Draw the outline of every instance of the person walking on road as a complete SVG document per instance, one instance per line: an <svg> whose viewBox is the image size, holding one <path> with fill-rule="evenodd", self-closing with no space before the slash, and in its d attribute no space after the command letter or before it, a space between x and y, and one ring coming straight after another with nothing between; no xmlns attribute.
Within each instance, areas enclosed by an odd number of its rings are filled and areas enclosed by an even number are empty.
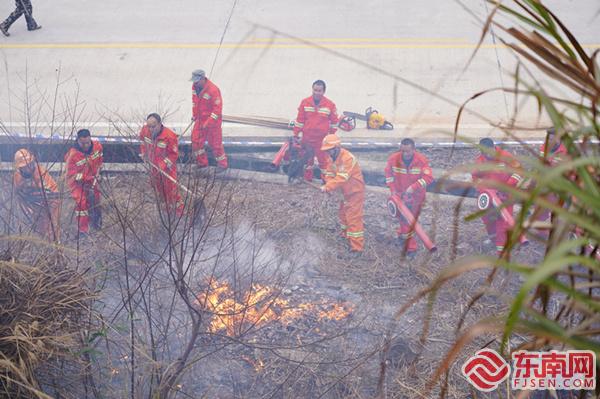
<svg viewBox="0 0 600 399"><path fill-rule="evenodd" d="M228 161L224 149L222 139L222 98L219 88L205 76L204 70L196 70L192 72L191 80L193 83L192 88L193 114L194 126L192 132L192 147L193 155L199 167L208 167L208 159L205 148L205 142L208 142L220 170L225 170L228 166Z"/></svg>
<svg viewBox="0 0 600 399"><path fill-rule="evenodd" d="M27 29L30 31L41 29L41 25L38 25L33 17L32 12L32 7L31 0L15 0L15 4L16 8L0 25L0 30L4 36L10 36L8 31L11 25L19 18L24 14L27 25Z"/></svg>

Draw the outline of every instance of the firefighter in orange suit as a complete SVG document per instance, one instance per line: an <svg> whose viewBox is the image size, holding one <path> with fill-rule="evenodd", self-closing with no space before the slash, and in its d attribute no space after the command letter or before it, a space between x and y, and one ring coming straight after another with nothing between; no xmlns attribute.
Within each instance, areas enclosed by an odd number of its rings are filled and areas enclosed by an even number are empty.
<svg viewBox="0 0 600 399"><path fill-rule="evenodd" d="M13 183L18 202L33 230L42 235L51 241L59 241L59 210L60 206L59 195L57 185L46 169L36 161L34 156L27 149L20 149L15 154L14 161L15 171L13 179Z"/></svg>
<svg viewBox="0 0 600 399"><path fill-rule="evenodd" d="M205 76L204 70L196 70L192 72L192 89L193 111L194 126L192 132L192 151L197 163L200 167L204 167L208 166L208 158L206 153L205 144L206 140L212 151L218 166L221 170L228 168L228 161L224 149L222 139L222 98L219 88Z"/></svg>
<svg viewBox="0 0 600 399"><path fill-rule="evenodd" d="M297 142L301 131L302 133L301 143L309 146L314 152L316 156L321 170L326 169L328 160L327 154L321 150L321 145L326 134L333 134L337 131L338 117L335 104L331 100L324 96L326 90L326 86L325 82L321 80L316 80L312 86L313 95L302 100L298 108L298 114L294 124L293 134ZM305 167L304 179L311 182L313 176L313 172L314 156L311 156Z"/></svg>
<svg viewBox="0 0 600 399"><path fill-rule="evenodd" d="M161 118L158 114L153 113L147 116L146 124L140 132L140 140L141 142L140 153L141 158L149 163L150 169L151 184L155 192L158 196L165 204L169 213L174 213L178 216L182 216L184 205L179 192L177 181L178 137L174 132L163 125Z"/></svg>
<svg viewBox="0 0 600 399"><path fill-rule="evenodd" d="M480 140L479 145L481 149L481 153L475 160L476 165L491 164L495 166L493 170L479 170L475 169L471 174L475 186L480 193L486 189L497 189L493 187L487 187L483 180L494 181L508 186L517 187L521 185L523 180L520 174L513 170L507 170L507 166L513 169L520 169L520 164L512 154L496 146L491 138L485 138ZM497 253L500 255L504 249L507 239L507 232L511 227L501 216L499 212L492 211L486 213L482 219L486 227L487 232L491 240L495 242ZM498 208L502 206L504 202L508 200L508 194L498 189L497 193L501 203L493 206ZM513 204L504 207L512 217L513 214Z"/></svg>
<svg viewBox="0 0 600 399"><path fill-rule="evenodd" d="M102 218L100 204L99 175L103 162L103 149L101 144L96 140L92 140L90 131L87 129L82 129L77 132L77 137L75 145L65 155L67 183L71 192L71 195L75 202L75 213L77 217L79 235L87 235L89 231L90 218L93 229L100 229L102 225Z"/></svg>
<svg viewBox="0 0 600 399"><path fill-rule="evenodd" d="M385 171L386 183L390 190L393 196L399 196L402 201L412 212L417 221L426 196L426 188L433 180L433 175L427 157L421 153L415 150L415 143L411 138L406 138L401 141L400 150L392 154L388 159ZM417 243L414 237L414 231L409 223L400 218L400 227L396 230L402 246L406 246L407 257L414 257L417 250Z"/></svg>
<svg viewBox="0 0 600 399"><path fill-rule="evenodd" d="M327 167L322 174L325 181L325 185L321 186L321 191L329 193L339 189L343 193L344 199L340 204L339 213L339 218L341 223L342 235L348 240L351 251L359 253L363 251L364 245L363 210L365 194L365 186L361 170L355 156L345 149L341 148L341 141L335 134L328 134L323 140L320 150L324 151L330 157L330 161Z"/></svg>

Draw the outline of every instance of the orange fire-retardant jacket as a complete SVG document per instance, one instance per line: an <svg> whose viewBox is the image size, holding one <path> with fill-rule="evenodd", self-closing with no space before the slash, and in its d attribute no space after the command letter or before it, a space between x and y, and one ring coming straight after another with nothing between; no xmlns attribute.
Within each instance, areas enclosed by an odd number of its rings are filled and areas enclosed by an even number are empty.
<svg viewBox="0 0 600 399"><path fill-rule="evenodd" d="M207 79L205 86L199 94L196 93L192 84L193 115L194 120L200 123L200 128L206 128L208 129L220 127L222 120L222 98L219 88L213 83Z"/></svg>
<svg viewBox="0 0 600 399"><path fill-rule="evenodd" d="M511 153L495 146L495 157L490 160L486 159L482 154L477 157L475 163L478 164L495 164L495 168L492 170L474 170L471 174L474 182L477 183L477 181L481 179L490 180L506 184L515 187L521 184L523 180L518 172L505 169L509 167L516 169L520 168L520 164ZM479 184L477 188L480 189L486 188Z"/></svg>
<svg viewBox="0 0 600 399"><path fill-rule="evenodd" d="M564 144L560 143L557 149L554 151L551 150L546 156L545 152L546 153L545 143L539 147L539 153L540 157L544 157L545 155L550 165L555 165L568 157L568 152Z"/></svg>
<svg viewBox="0 0 600 399"><path fill-rule="evenodd" d="M347 197L355 193L360 192L365 190L365 186L363 176L359 165L355 156L345 149L341 148L340 153L334 162L330 162L323 174L326 183L325 188L326 192L331 192L341 188L344 196Z"/></svg>
<svg viewBox="0 0 600 399"><path fill-rule="evenodd" d="M94 180L98 175L103 162L103 149L101 143L95 140L92 140L91 152L87 153L82 152L80 148L76 145L69 150L65 156L67 176L67 180L69 187L86 184L93 185Z"/></svg>
<svg viewBox="0 0 600 399"><path fill-rule="evenodd" d="M415 151L411 163L407 166L402 158L402 153L399 151L392 154L388 159L385 171L386 183L392 192L404 193L410 186L415 193L419 190L425 191L428 184L432 183L433 179L432 170L429 165L429 162L426 156L419 152Z"/></svg>
<svg viewBox="0 0 600 399"><path fill-rule="evenodd" d="M24 178L18 170L15 171L13 178L13 183L16 190L26 190L30 188L35 189L42 190L42 187L47 192L51 192L55 193L59 191L56 183L47 170L42 165L36 164L32 178Z"/></svg>
<svg viewBox="0 0 600 399"><path fill-rule="evenodd" d="M140 133L141 146L140 149L142 157L147 156L149 162L157 166L160 170L167 171L175 170L176 163L178 158L178 137L173 131L162 125L162 130L155 140L152 139L152 135L147 126L144 126Z"/></svg>
<svg viewBox="0 0 600 399"><path fill-rule="evenodd" d="M338 117L335 104L323 95L318 105L316 105L312 95L302 100L298 108L298 114L294 124L294 128L293 132L294 136L298 136L301 130L303 133L303 140L305 141L318 143L320 145L324 137L328 134L333 134L337 131Z"/></svg>

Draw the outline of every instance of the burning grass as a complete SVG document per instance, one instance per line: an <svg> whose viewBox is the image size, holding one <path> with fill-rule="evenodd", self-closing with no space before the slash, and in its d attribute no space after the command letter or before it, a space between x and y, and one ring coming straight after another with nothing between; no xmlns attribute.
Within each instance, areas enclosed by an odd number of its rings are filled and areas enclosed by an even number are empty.
<svg viewBox="0 0 600 399"><path fill-rule="evenodd" d="M285 326L303 317L315 316L317 321L338 320L346 318L353 310L353 304L330 302L324 300L314 303L308 302L291 305L289 300L282 297L280 291L272 287L256 284L252 285L251 289L243 293L240 300L235 299L236 293L228 283L213 280L207 286L206 291L197 295L196 304L203 310L212 314L209 330L214 333L225 331L227 335L234 336L241 335L250 328L259 328L270 322L278 322Z"/></svg>

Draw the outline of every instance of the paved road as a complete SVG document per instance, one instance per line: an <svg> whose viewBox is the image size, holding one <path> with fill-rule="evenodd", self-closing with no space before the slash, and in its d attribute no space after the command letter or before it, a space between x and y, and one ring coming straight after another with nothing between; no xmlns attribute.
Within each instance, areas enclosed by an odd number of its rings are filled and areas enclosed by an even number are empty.
<svg viewBox="0 0 600 399"><path fill-rule="evenodd" d="M508 72L514 68L513 57L489 37L468 70L463 70L479 39L482 17L489 11L483 0L464 0L464 9L457 1L333 0L239 0L235 1L181 0L167 2L155 0L113 0L95 1L53 0L44 2L34 0L34 15L44 29L28 33L22 20L11 28L12 37L0 39L0 119L13 131L23 131L22 124L29 119L41 126L54 119L56 132L69 133L74 120L77 126L92 122L97 130L105 132L114 120L126 121L135 129L147 113L157 111L167 115L167 123L182 130L189 120L191 107L189 75L192 69L204 68L222 89L226 115L264 115L293 119L300 99L310 94L310 84L316 79L324 79L328 84L327 95L337 103L339 110L363 111L368 105L377 108L397 125L395 133L445 139L453 124L459 104L478 91L512 83ZM594 16L600 8L597 0L554 0L548 2L587 47L589 51L599 47L600 25ZM499 94L492 94L476 101L472 107L479 115L466 115L462 132L475 136L494 132L487 122L506 120L512 109L512 98ZM228 136L282 135L282 132L231 125L224 130ZM521 124L534 124L537 118L531 105L520 117ZM12 0L0 3L0 16L11 12ZM29 118L24 111L25 80L29 91ZM375 136L377 132L363 130L354 133L358 136ZM60 71L58 95L54 102L58 71Z"/></svg>

